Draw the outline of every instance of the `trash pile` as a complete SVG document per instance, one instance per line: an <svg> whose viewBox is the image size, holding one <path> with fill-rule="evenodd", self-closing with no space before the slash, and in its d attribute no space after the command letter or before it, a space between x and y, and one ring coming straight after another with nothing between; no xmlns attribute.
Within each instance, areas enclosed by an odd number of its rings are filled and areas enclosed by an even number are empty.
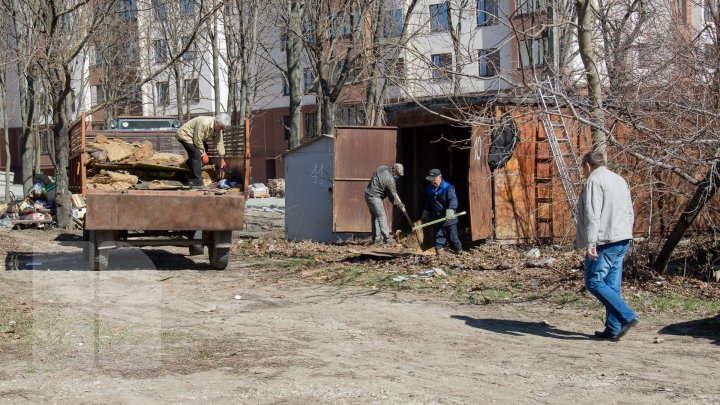
<svg viewBox="0 0 720 405"><path fill-rule="evenodd" d="M3 210L2 214L0 214L0 227L5 228L51 228L55 222L55 218L56 206L55 202L56 196L56 184L52 177L44 175L40 175L35 178L36 181L23 200L13 198Z"/></svg>
<svg viewBox="0 0 720 405"><path fill-rule="evenodd" d="M273 197L285 197L285 179L268 179L269 195Z"/></svg>
<svg viewBox="0 0 720 405"><path fill-rule="evenodd" d="M187 158L183 155L172 153L154 151L152 142L146 141L129 143L124 140L116 138L111 139L99 134L86 148L87 185L88 189L109 190L123 190L132 189L155 190L181 190L190 188L187 184L187 176L191 171L185 164ZM217 171L213 165L206 165L203 169L202 173L204 185L212 189L231 189L240 186L239 182L227 179L220 179Z"/></svg>

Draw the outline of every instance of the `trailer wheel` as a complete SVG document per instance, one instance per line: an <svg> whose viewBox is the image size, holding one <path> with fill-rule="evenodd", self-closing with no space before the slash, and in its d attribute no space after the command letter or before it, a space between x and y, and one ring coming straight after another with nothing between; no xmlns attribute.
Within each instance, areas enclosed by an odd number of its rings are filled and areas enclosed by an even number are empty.
<svg viewBox="0 0 720 405"><path fill-rule="evenodd" d="M229 263L230 253L230 248L214 248L209 251L210 264L213 269L218 270L222 270L226 269Z"/></svg>
<svg viewBox="0 0 720 405"><path fill-rule="evenodd" d="M225 231L216 231L211 234L208 249L209 259L211 267L216 270L223 270L227 268L230 258L231 232Z"/></svg>
<svg viewBox="0 0 720 405"><path fill-rule="evenodd" d="M93 270L98 271L103 271L107 270L109 263L109 249L98 249L102 241L100 239L104 236L98 237L98 231L88 231L87 235L88 239L87 248L88 261Z"/></svg>
<svg viewBox="0 0 720 405"><path fill-rule="evenodd" d="M191 256L204 255L204 247L202 243L197 244L189 246L189 255ZM191 231L187 233L189 239L202 239L203 237L202 231Z"/></svg>

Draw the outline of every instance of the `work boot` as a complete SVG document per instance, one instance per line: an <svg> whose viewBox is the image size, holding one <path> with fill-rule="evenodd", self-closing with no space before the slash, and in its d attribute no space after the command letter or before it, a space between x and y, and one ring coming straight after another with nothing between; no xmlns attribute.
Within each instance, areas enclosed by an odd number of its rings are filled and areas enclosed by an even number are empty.
<svg viewBox="0 0 720 405"><path fill-rule="evenodd" d="M448 254L447 253L444 248L436 248L436 256L439 258L444 257Z"/></svg>

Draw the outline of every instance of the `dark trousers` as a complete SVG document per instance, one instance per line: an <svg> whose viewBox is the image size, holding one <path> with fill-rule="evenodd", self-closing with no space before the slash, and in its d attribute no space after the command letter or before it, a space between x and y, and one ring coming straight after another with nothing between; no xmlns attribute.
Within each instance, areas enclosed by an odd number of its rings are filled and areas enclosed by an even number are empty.
<svg viewBox="0 0 720 405"><path fill-rule="evenodd" d="M450 240L450 242L453 248L456 252L462 252L462 245L458 236L457 223L451 225L445 226L441 223L433 226L434 235L435 239L435 249L442 249L446 246L448 237Z"/></svg>
<svg viewBox="0 0 720 405"><path fill-rule="evenodd" d="M187 153L188 157L186 164L192 171L192 174L188 175L188 178L192 186L203 186L204 184L202 178L202 155L199 149L193 144L188 143L183 141L179 141Z"/></svg>

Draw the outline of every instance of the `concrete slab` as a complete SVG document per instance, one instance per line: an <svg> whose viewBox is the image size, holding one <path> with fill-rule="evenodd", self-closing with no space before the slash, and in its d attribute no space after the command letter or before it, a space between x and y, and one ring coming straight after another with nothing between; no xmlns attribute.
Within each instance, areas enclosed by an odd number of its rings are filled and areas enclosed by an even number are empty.
<svg viewBox="0 0 720 405"><path fill-rule="evenodd" d="M251 198L247 199L246 204L246 208L260 208L258 209L267 208L276 208L285 209L285 198L273 197L267 197L265 198Z"/></svg>

